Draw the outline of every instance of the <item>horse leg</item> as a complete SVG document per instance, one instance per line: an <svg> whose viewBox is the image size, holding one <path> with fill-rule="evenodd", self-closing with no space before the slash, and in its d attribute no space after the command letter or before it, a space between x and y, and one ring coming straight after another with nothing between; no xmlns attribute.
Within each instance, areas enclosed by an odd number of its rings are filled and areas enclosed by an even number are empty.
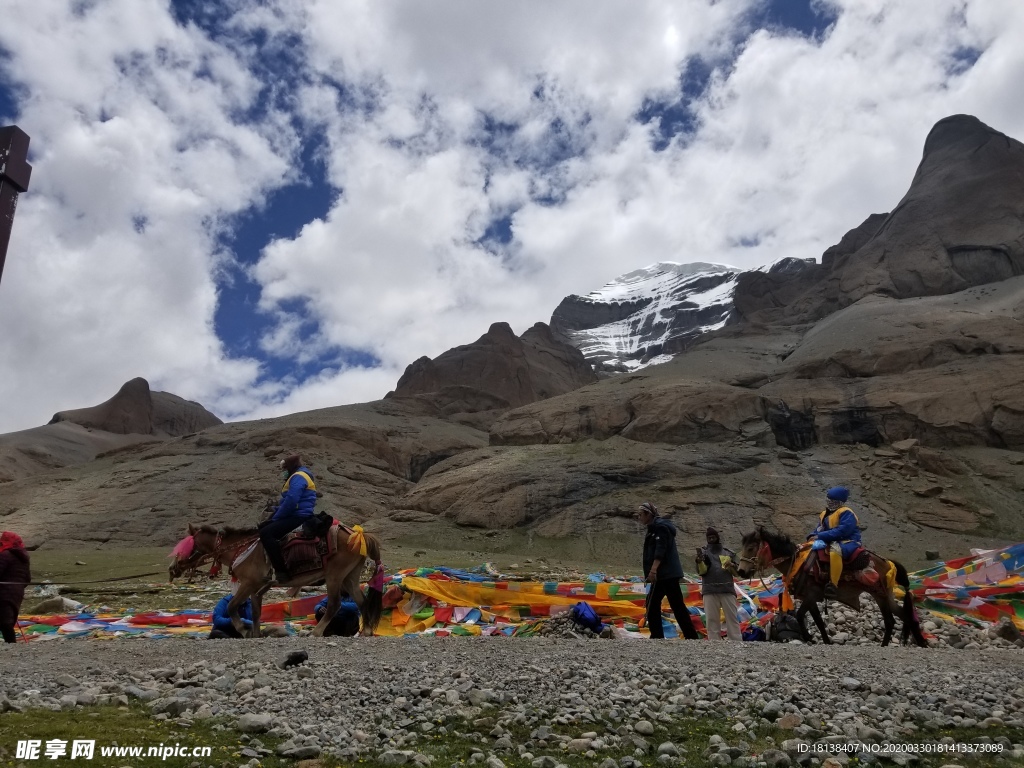
<svg viewBox="0 0 1024 768"><path fill-rule="evenodd" d="M872 596L875 600L881 611L883 617L884 629L884 633L881 645L884 647L890 643L895 625L894 609L891 595L887 592L883 593L879 592L871 592Z"/></svg>
<svg viewBox="0 0 1024 768"><path fill-rule="evenodd" d="M816 603L811 602L809 605L808 610L822 638L822 642L825 644L833 644L828 633L824 620Z"/></svg>
<svg viewBox="0 0 1024 768"><path fill-rule="evenodd" d="M324 634L328 625L337 613L340 607L341 600L340 595L342 584L341 578L327 570L326 587L328 600L325 612L311 634L316 637L322 637Z"/></svg>
<svg viewBox="0 0 1024 768"><path fill-rule="evenodd" d="M356 604L362 618L364 614L364 607L366 599L360 586L361 569L357 566L351 569L344 582L344 589ZM364 622L360 634L364 636L372 636L373 633Z"/></svg>
<svg viewBox="0 0 1024 768"><path fill-rule="evenodd" d="M234 628L238 632L241 637L248 637L252 636L250 632L245 626L240 618L239 609L251 595L253 591L252 587L244 582L240 581L238 588L235 593L227 608L228 615ZM253 626L255 631L258 626L255 622Z"/></svg>
<svg viewBox="0 0 1024 768"><path fill-rule="evenodd" d="M798 622L803 640L807 644L813 643L813 640L806 626L806 615L811 604L807 601L803 601L797 610L795 616Z"/></svg>

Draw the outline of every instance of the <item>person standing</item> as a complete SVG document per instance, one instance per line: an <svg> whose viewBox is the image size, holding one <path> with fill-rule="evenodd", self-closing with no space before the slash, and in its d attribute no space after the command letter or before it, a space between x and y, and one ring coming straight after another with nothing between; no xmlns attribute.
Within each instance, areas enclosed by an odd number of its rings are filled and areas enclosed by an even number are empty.
<svg viewBox="0 0 1024 768"><path fill-rule="evenodd" d="M644 502L639 507L637 518L647 529L643 552L643 567L647 582L651 583L647 601L647 623L652 639L665 639L661 611L662 601L666 596L685 639L698 639L698 635L684 601L680 586L683 573L675 541L676 529L671 521L659 516L657 507L650 502Z"/></svg>
<svg viewBox="0 0 1024 768"><path fill-rule="evenodd" d="M20 535L5 530L0 536L0 635L6 643L16 643L15 630L26 587L31 581L30 560Z"/></svg>
<svg viewBox="0 0 1024 768"><path fill-rule="evenodd" d="M697 549L696 562L698 573L701 577L703 602L708 635L708 639L721 639L721 614L724 613L728 640L741 641L741 636L737 612L738 610L733 575L736 568L734 552L725 548L721 543L720 536L716 529L708 527L706 533L707 546Z"/></svg>

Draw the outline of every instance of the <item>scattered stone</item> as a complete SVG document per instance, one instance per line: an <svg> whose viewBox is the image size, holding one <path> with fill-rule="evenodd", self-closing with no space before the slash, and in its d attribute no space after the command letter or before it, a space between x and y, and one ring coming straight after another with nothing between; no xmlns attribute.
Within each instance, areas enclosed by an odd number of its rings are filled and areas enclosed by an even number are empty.
<svg viewBox="0 0 1024 768"><path fill-rule="evenodd" d="M635 732L644 735L652 735L654 732L654 727L652 723L647 720L638 720L633 727Z"/></svg>
<svg viewBox="0 0 1024 768"><path fill-rule="evenodd" d="M278 666L283 669L302 664L308 660L308 653L303 650L290 652L280 660Z"/></svg>
<svg viewBox="0 0 1024 768"><path fill-rule="evenodd" d="M786 752L775 749L769 749L760 755L760 760L766 764L770 768L788 768L791 764L791 758Z"/></svg>
<svg viewBox="0 0 1024 768"><path fill-rule="evenodd" d="M236 728L243 733L264 733L270 730L272 726L272 717L268 714L250 714L243 714L238 720L236 724Z"/></svg>

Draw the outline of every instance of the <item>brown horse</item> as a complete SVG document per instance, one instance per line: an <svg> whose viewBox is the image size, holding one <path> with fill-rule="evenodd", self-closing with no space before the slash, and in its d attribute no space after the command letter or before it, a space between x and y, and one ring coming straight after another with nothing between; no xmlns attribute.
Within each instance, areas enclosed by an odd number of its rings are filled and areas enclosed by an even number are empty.
<svg viewBox="0 0 1024 768"><path fill-rule="evenodd" d="M743 536L738 572L743 578L748 578L769 568L775 568L782 574L785 587L794 598L801 602L796 614L805 641L810 642L811 638L806 626L806 614L810 613L825 644L832 643L818 607L824 597L824 585L809 577L803 567L796 574L793 567L800 549L788 536L759 527L755 531ZM882 612L884 624L883 646L889 645L895 625L895 615L900 614L903 624L900 643L906 643L911 636L919 647L928 647L916 615L907 571L901 564L869 552L870 566L875 572L874 579L840 578L836 600L860 612L860 594L867 593L874 599ZM901 607L897 601L887 577L890 573L906 593Z"/></svg>
<svg viewBox="0 0 1024 768"><path fill-rule="evenodd" d="M334 537L334 553L324 559L324 567L279 584L271 580L271 566L266 556L256 528L217 528L207 525L188 525L189 536L176 547L170 570L171 579L194 570L207 563L227 567L240 584L228 606L228 613L236 630L245 637L247 633L239 615L239 609L250 597L252 602L252 637L259 637L263 595L273 586L297 588L325 583L328 599L327 609L314 630L314 636L322 636L327 626L340 607L342 591L347 593L359 606L364 635L372 635L380 620L382 609L382 592L375 576L365 597L358 583L367 559L371 559L377 568L377 575L382 574L380 546L375 536L359 531L348 536L335 524L326 535ZM352 537L362 537L366 553L358 546L354 552L347 546L349 542L361 543ZM251 547L252 551L240 563L235 561Z"/></svg>

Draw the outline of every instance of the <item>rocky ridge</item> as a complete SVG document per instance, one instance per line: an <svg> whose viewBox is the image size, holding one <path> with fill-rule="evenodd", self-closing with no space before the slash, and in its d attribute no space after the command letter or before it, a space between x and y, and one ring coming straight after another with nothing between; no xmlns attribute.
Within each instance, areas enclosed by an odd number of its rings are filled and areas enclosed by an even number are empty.
<svg viewBox="0 0 1024 768"><path fill-rule="evenodd" d="M221 420L197 403L166 392L152 392L147 381L141 377L128 382L109 400L94 407L57 412L46 426L0 436L0 483L52 469L86 463L104 453L137 444L156 441L193 433L221 424Z"/></svg>

